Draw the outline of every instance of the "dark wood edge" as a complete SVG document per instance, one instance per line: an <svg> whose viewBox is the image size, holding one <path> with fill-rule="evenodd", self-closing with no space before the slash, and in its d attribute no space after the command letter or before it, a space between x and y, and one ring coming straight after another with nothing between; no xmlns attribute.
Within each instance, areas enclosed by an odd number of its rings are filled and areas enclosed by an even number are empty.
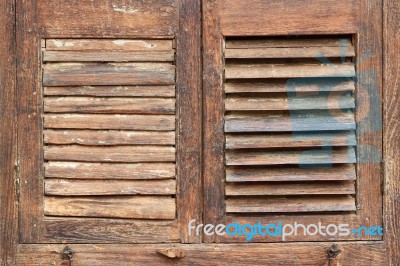
<svg viewBox="0 0 400 266"><path fill-rule="evenodd" d="M177 130L177 165L178 185L177 196L178 220L181 226L180 230L182 243L197 243L201 242L201 236L188 235L187 225L191 219L195 219L201 223L202 217L202 174L201 170L202 160L202 119L201 106L202 100L201 87L201 12L200 1L196 0L181 0L179 10L179 30L177 38L176 76L178 121Z"/></svg>
<svg viewBox="0 0 400 266"><path fill-rule="evenodd" d="M383 55L384 61L384 132L384 172L385 178L384 183L385 187L384 194L384 226L385 232L384 239L388 253L389 265L400 265L400 202L399 198L400 192L400 136L399 132L400 128L400 86L399 82L400 72L400 33L399 29L400 17L400 2L397 0L384 0L384 17L383 21L384 29L383 33L384 47Z"/></svg>
<svg viewBox="0 0 400 266"><path fill-rule="evenodd" d="M0 265L14 265L16 246L18 241L17 226L17 200L15 172L16 156L16 120L15 105L16 95L15 91L16 87L16 64L15 51L16 47L15 36L15 0L5 0L0 2L0 25L0 34L1 38L0 45L0 86L1 90L0 95L0 151L1 149L0 158Z"/></svg>
<svg viewBox="0 0 400 266"><path fill-rule="evenodd" d="M70 265L69 262L73 265L164 265L168 264L177 265L328 265L328 250L332 247L333 243L293 243L277 244L196 244L187 245L183 244L171 245L81 245L74 244L68 245L18 245L17 265ZM384 248L383 242L335 242L341 251L332 261L332 265L387 265L387 258L383 252ZM63 254L63 249L73 255L69 261L67 253Z"/></svg>

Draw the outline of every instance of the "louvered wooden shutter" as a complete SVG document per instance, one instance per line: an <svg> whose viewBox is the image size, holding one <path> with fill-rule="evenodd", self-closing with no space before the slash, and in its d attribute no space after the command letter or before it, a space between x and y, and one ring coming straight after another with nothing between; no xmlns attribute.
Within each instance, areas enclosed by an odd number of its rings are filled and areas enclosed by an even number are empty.
<svg viewBox="0 0 400 266"><path fill-rule="evenodd" d="M287 213L331 211L355 211L356 206L354 197L356 172L353 164L356 163L355 147L356 143L353 93L355 89L354 79L356 75L353 58L355 54L351 37L328 37L318 36L313 38L283 38L227 39L225 46L225 92L226 184L226 213Z"/></svg>

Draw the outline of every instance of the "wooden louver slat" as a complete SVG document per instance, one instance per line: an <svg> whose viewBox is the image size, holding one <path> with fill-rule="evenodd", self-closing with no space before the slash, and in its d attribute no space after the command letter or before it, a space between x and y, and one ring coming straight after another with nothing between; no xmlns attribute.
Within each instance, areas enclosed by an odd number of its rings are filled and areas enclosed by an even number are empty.
<svg viewBox="0 0 400 266"><path fill-rule="evenodd" d="M355 103L354 97L356 69L352 62L355 55L355 50L350 37L319 37L310 38L294 37L289 38L227 39L225 43L225 98L226 168L226 212L240 214L262 213L327 212L355 211L355 184L356 174L354 165L357 161L356 154L356 125L354 113Z"/></svg>
<svg viewBox="0 0 400 266"><path fill-rule="evenodd" d="M82 39L47 39L43 53L43 140L44 176L44 215L49 216L138 219L176 219L176 171L175 167L176 157L175 141L176 115L174 49L171 40Z"/></svg>

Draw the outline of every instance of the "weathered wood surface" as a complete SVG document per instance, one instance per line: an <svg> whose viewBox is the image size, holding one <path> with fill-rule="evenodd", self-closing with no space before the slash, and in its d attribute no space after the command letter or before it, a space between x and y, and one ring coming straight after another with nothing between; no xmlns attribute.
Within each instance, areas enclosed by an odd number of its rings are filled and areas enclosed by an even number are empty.
<svg viewBox="0 0 400 266"><path fill-rule="evenodd" d="M137 180L144 179L142 180L153 179L167 179L175 177L175 164L171 163L147 163L125 164L99 163L60 162L58 161L53 161L45 164L45 177L50 178L84 179L107 179L111 180L116 179L128 179Z"/></svg>
<svg viewBox="0 0 400 266"><path fill-rule="evenodd" d="M258 168L228 167L226 171L226 180L229 182L249 182L272 181L318 181L341 180L355 180L356 178L355 166L351 164L339 164L328 167L307 167L303 168L299 167L287 166L280 168L276 167L272 168Z"/></svg>
<svg viewBox="0 0 400 266"><path fill-rule="evenodd" d="M165 62L174 60L174 52L172 49L169 51L147 51L149 52L137 51L122 52L118 51L86 51L47 51L43 52L43 62L94 62L98 61L109 62L127 62L131 61L140 62Z"/></svg>
<svg viewBox="0 0 400 266"><path fill-rule="evenodd" d="M176 206L175 199L167 196L131 196L109 197L62 197L46 196L44 199L44 215L53 216L94 217L119 218L159 219L175 219Z"/></svg>
<svg viewBox="0 0 400 266"><path fill-rule="evenodd" d="M45 195L62 196L87 196L110 195L174 195L176 192L176 180L152 180L130 181L105 181L101 180L87 181L78 180L74 181L68 180L50 179L45 181Z"/></svg>
<svg viewBox="0 0 400 266"><path fill-rule="evenodd" d="M229 213L275 213L320 212L343 211L356 211L355 200L352 196L335 196L323 197L294 197L272 198L230 198L226 199L226 211Z"/></svg>

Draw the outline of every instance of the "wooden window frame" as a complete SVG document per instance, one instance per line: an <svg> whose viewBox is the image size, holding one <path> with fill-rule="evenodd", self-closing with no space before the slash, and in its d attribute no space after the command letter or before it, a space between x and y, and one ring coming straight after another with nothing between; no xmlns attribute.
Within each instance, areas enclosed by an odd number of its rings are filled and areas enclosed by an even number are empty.
<svg viewBox="0 0 400 266"><path fill-rule="evenodd" d="M0 69L0 84L3 89L0 99L1 112L0 135L1 160L0 197L0 265L60 265L68 262L62 252L67 244L21 244L18 233L18 175L16 129L17 110L16 106L19 96L16 91L16 70L26 70L29 66L29 61L16 57L16 42L22 41L15 38L15 31L22 31L20 23L15 24L16 9L20 13L25 4L29 10L29 3L18 2L17 9L15 0L5 0L0 5L0 21L5 27L0 28L0 35L4 38L0 45L0 63L8 66ZM397 213L400 207L398 199L400 179L400 170L399 151L400 135L398 134L400 111L398 104L400 100L400 87L396 79L400 73L400 65L398 19L397 15L400 11L400 2L393 0L376 1L372 0L363 0L364 12L379 16L383 6L383 35L384 47L382 53L384 61L383 98L384 122L383 143L383 170L384 174L383 223L386 232L382 241L355 241L335 242L341 248L342 252L337 261L343 265L400 265L400 251L399 234L400 220ZM301 243L237 244L176 244L173 248L180 248L184 254L178 263L187 264L201 264L220 263L228 261L232 264L243 265L247 264L280 265L322 265L328 263L327 252L332 243L326 242L299 242ZM173 247L169 244L101 244L97 245L83 244L74 244L69 247L74 251L73 260L77 264L109 263L122 262L126 264L139 264L150 263L154 265L169 263L173 261L157 252ZM209 12L214 6L214 1L203 1L203 9ZM214 16L209 21L205 20L203 24L213 28ZM192 12L200 12L196 9L185 14L189 17ZM19 20L24 16L19 14ZM25 26L28 32L30 26ZM376 38L382 38L379 34Z"/></svg>

